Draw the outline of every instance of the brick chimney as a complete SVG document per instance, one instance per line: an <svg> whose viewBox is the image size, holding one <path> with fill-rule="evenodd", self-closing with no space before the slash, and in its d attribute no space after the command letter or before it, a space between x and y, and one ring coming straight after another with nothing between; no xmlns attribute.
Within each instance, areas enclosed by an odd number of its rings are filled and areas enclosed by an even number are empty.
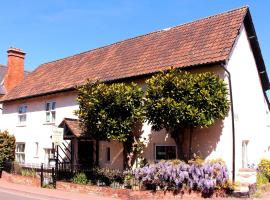
<svg viewBox="0 0 270 200"><path fill-rule="evenodd" d="M4 84L6 91L8 92L21 82L24 78L24 63L25 53L20 49L10 47L7 52L8 56L7 65L8 68L7 73L5 77Z"/></svg>

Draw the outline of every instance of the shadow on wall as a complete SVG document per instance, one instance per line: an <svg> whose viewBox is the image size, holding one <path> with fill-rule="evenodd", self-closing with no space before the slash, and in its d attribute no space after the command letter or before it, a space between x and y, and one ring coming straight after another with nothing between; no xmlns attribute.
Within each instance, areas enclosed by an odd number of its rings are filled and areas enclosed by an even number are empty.
<svg viewBox="0 0 270 200"><path fill-rule="evenodd" d="M218 120L215 124L207 128L195 128L192 134L191 147L191 158L194 154L204 159L206 159L212 154L216 151L219 142L222 134L223 127L223 120ZM143 157L147 159L148 162L152 162L155 161L155 149L156 145L172 146L176 145L174 140L166 130L162 130L157 132L152 130L149 130L148 138L146 138L146 146L143 152ZM189 131L184 134L184 139L185 141L183 145L184 158L188 160L189 156L189 152L190 136Z"/></svg>
<svg viewBox="0 0 270 200"><path fill-rule="evenodd" d="M192 143L191 147L191 151L192 155L194 154L202 158L202 159L206 159L213 154L216 150L222 134L223 126L224 128L223 120L218 120L215 124L207 128L195 128L192 134L192 138L191 143ZM184 151L188 156L189 148L189 138L190 140L189 133L185 137L186 139Z"/></svg>

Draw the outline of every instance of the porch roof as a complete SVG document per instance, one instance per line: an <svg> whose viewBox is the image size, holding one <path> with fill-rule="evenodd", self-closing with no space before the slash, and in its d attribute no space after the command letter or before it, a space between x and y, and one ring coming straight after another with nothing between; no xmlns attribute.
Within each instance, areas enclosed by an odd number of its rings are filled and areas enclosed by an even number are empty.
<svg viewBox="0 0 270 200"><path fill-rule="evenodd" d="M81 128L80 129L79 121L78 119L64 118L62 122L60 123L59 127L64 128L64 139L81 138L82 136L82 132L83 132Z"/></svg>

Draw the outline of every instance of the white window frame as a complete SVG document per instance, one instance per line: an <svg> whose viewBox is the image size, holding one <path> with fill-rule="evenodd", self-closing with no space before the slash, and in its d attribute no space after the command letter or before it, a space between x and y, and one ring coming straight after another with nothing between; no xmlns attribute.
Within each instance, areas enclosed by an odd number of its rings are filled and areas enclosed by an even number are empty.
<svg viewBox="0 0 270 200"><path fill-rule="evenodd" d="M162 146L166 146L164 147L169 146L175 147L175 154L177 159L177 149L176 145L170 144L157 144L153 147L155 148L154 151L155 156L154 154L155 160L156 161L160 161L160 159L157 159L157 147Z"/></svg>
<svg viewBox="0 0 270 200"><path fill-rule="evenodd" d="M45 123L55 123L56 119L56 101L48 101L50 102L46 102L45 105Z"/></svg>
<svg viewBox="0 0 270 200"><path fill-rule="evenodd" d="M54 155L53 150L52 148L44 148L44 163L48 165L49 165L49 160L51 157L52 159ZM51 153L46 153L49 152Z"/></svg>
<svg viewBox="0 0 270 200"><path fill-rule="evenodd" d="M25 163L25 156L26 144L23 142L18 142L16 143L15 152L15 161L19 163L22 163L22 164ZM16 147L19 145L24 145L24 151L17 151L18 148ZM18 155L23 155L24 159L23 158L23 162L20 161L22 160L18 160Z"/></svg>
<svg viewBox="0 0 270 200"><path fill-rule="evenodd" d="M37 158L39 157L39 143L37 142L33 143L35 144L35 153L34 157Z"/></svg>
<svg viewBox="0 0 270 200"><path fill-rule="evenodd" d="M18 124L19 126L23 126L26 125L27 117L27 112L28 106L26 105L22 105L18 106ZM23 119L25 120L22 120Z"/></svg>

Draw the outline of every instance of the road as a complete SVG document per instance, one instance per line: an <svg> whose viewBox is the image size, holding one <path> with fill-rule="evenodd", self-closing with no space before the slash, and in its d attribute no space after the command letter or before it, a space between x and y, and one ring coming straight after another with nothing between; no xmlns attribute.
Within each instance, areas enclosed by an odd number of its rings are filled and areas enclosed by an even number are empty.
<svg viewBox="0 0 270 200"><path fill-rule="evenodd" d="M0 200L64 200L62 199L58 199L50 197L46 197L46 196L30 194L23 192L13 190L1 189L0 187Z"/></svg>

